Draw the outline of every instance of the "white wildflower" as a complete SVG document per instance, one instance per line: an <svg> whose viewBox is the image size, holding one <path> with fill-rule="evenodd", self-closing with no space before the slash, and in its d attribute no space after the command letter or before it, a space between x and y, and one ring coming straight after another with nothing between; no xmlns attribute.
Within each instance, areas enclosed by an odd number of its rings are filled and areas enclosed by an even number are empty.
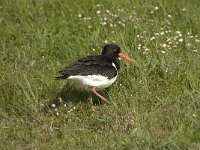
<svg viewBox="0 0 200 150"><path fill-rule="evenodd" d="M192 117L197 117L197 115L195 114L193 114Z"/></svg>
<svg viewBox="0 0 200 150"><path fill-rule="evenodd" d="M110 13L110 11L108 10L105 11L108 13Z"/></svg>
<svg viewBox="0 0 200 150"><path fill-rule="evenodd" d="M166 33L162 32L161 31L160 35L164 35Z"/></svg>
<svg viewBox="0 0 200 150"><path fill-rule="evenodd" d="M177 41L182 42L183 42L183 39L181 38Z"/></svg>
<svg viewBox="0 0 200 150"><path fill-rule="evenodd" d="M168 44L165 44L161 45L165 48L167 45Z"/></svg>
<svg viewBox="0 0 200 150"><path fill-rule="evenodd" d="M177 34L178 34L182 33L179 31L174 32Z"/></svg>
<svg viewBox="0 0 200 150"><path fill-rule="evenodd" d="M157 6L153 9L158 10L160 8Z"/></svg>
<svg viewBox="0 0 200 150"><path fill-rule="evenodd" d="M50 105L54 108L57 106L54 104Z"/></svg>
<svg viewBox="0 0 200 150"><path fill-rule="evenodd" d="M186 8L183 8L182 11L185 12L186 10Z"/></svg>
<svg viewBox="0 0 200 150"><path fill-rule="evenodd" d="M195 37L191 35L189 38L193 38Z"/></svg>
<svg viewBox="0 0 200 150"><path fill-rule="evenodd" d="M168 18L172 18L172 17L169 13L167 16Z"/></svg>
<svg viewBox="0 0 200 150"><path fill-rule="evenodd" d="M98 14L100 14L102 12L99 10L95 12Z"/></svg>
<svg viewBox="0 0 200 150"><path fill-rule="evenodd" d="M104 22L106 21L99 23L104 26L108 23Z"/></svg>
<svg viewBox="0 0 200 150"><path fill-rule="evenodd" d="M198 52L196 49L192 51L197 52Z"/></svg>
<svg viewBox="0 0 200 150"><path fill-rule="evenodd" d="M155 37L154 36L150 38L150 42L151 41L155 40Z"/></svg>

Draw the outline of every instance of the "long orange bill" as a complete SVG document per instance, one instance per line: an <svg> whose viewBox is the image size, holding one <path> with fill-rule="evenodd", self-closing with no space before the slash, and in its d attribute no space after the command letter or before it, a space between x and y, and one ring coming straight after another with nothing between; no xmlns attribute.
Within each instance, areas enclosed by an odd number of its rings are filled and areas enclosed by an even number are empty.
<svg viewBox="0 0 200 150"><path fill-rule="evenodd" d="M127 56L121 53L118 54L119 57L127 60L131 62L135 61L135 59L130 58Z"/></svg>

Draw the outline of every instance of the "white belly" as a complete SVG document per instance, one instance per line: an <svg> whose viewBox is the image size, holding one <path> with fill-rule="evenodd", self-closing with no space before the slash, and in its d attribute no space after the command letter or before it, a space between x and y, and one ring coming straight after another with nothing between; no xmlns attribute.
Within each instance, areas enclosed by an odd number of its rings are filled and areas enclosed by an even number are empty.
<svg viewBox="0 0 200 150"><path fill-rule="evenodd" d="M74 76L70 76L68 79L73 80L79 82L79 84L85 88L86 90L90 90L92 86L93 87L96 87L98 91L98 89L103 89L108 87L115 82L115 81L117 77L116 75L114 78L113 78L109 80L107 77L99 75L93 75L85 76L78 75Z"/></svg>

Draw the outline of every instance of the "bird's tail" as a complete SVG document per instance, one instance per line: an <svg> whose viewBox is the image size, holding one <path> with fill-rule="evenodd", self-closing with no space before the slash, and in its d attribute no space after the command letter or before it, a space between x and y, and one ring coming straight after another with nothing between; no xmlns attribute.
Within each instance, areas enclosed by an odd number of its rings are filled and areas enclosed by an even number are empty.
<svg viewBox="0 0 200 150"><path fill-rule="evenodd" d="M67 79L69 77L67 76L59 76L55 77L55 80Z"/></svg>
<svg viewBox="0 0 200 150"><path fill-rule="evenodd" d="M60 72L59 70L60 76L55 77L55 80L67 79L69 77L69 73L65 70L61 70Z"/></svg>

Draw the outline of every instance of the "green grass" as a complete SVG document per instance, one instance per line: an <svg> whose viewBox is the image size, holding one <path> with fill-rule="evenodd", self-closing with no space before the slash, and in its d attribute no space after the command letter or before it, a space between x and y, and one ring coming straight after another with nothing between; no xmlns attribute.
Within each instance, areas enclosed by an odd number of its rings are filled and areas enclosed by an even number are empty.
<svg viewBox="0 0 200 150"><path fill-rule="evenodd" d="M56 0L20 0L16 1L5 0L0 2L0 75L0 149L71 149L142 149L184 149L195 150L200 149L200 32L200 0L193 0L143 1L137 0L117 1L95 0L90 1ZM102 92L112 103L108 106L100 104L97 112L92 112L91 107L87 99L87 92L81 91L71 81L57 81L53 79L59 70L82 56L99 54L105 42L111 43L116 42L125 54L136 59L136 63L122 62L121 69L117 81L108 89ZM57 106L52 108L52 103Z"/></svg>

